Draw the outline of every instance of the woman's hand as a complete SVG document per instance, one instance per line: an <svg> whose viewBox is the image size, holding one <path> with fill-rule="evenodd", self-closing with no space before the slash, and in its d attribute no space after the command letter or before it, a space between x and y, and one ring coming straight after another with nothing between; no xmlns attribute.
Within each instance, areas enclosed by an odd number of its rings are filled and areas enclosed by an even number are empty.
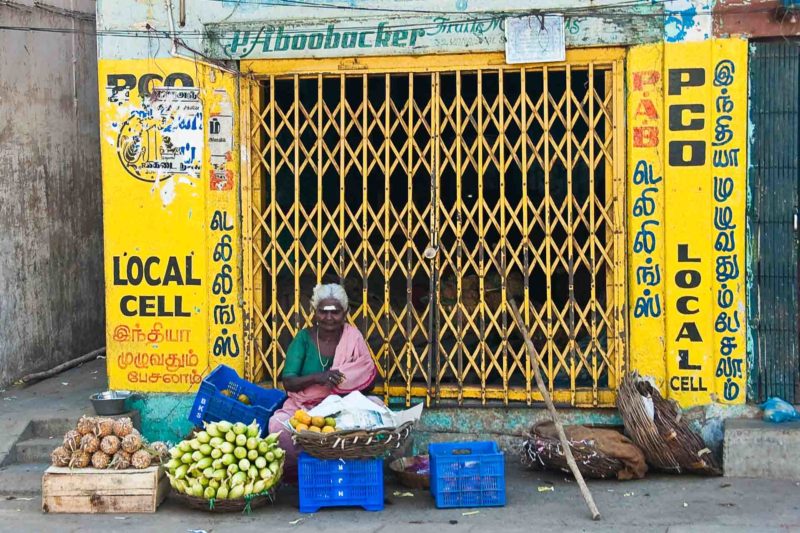
<svg viewBox="0 0 800 533"><path fill-rule="evenodd" d="M343 382L345 378L344 374L337 370L333 370L324 371L320 373L316 374L317 378L317 383L321 385L325 385L331 387L337 386Z"/></svg>
<svg viewBox="0 0 800 533"><path fill-rule="evenodd" d="M330 370L301 377L287 377L283 378L284 389L289 392L299 392L313 385L323 385L331 388L340 384L345 380L344 374L337 370Z"/></svg>

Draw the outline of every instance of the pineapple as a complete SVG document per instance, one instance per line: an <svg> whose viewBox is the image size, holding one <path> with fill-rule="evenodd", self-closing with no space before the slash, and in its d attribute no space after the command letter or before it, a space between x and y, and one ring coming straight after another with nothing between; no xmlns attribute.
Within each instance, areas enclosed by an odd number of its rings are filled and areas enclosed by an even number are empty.
<svg viewBox="0 0 800 533"><path fill-rule="evenodd" d="M113 424L113 434L121 439L132 433L134 429L131 419L127 417L123 417L115 420Z"/></svg>
<svg viewBox="0 0 800 533"><path fill-rule="evenodd" d="M109 455L101 451L97 451L92 455L91 460L92 466L97 469L104 469L108 468L110 463L110 459Z"/></svg>
<svg viewBox="0 0 800 533"><path fill-rule="evenodd" d="M120 448L120 440L117 436L113 435L105 436L100 443L100 447L103 452L111 456L115 455Z"/></svg>
<svg viewBox="0 0 800 533"><path fill-rule="evenodd" d="M63 446L58 446L60 447L55 448L51 454L51 462L53 466L61 467L65 467L69 465L71 457L71 453Z"/></svg>
<svg viewBox="0 0 800 533"><path fill-rule="evenodd" d="M110 466L118 470L130 468L131 464L131 454L123 450L119 450L113 457Z"/></svg>
<svg viewBox="0 0 800 533"><path fill-rule="evenodd" d="M169 458L169 447L165 443L160 441L156 441L151 444L148 451L154 456L153 458L155 462L160 464L166 462Z"/></svg>
<svg viewBox="0 0 800 533"><path fill-rule="evenodd" d="M64 447L71 452L76 450L80 447L81 443L82 436L79 432L75 430L71 430L66 433L63 442Z"/></svg>
<svg viewBox="0 0 800 533"><path fill-rule="evenodd" d="M100 446L100 440L93 434L90 433L82 436L80 443L80 446L86 453L91 454L97 452Z"/></svg>
<svg viewBox="0 0 800 533"><path fill-rule="evenodd" d="M145 450L140 450L131 455L131 464L134 468L139 469L144 469L149 467L151 463L152 459L150 454Z"/></svg>
<svg viewBox="0 0 800 533"><path fill-rule="evenodd" d="M83 416L80 419L77 424L77 430L81 435L85 435L94 432L95 426L95 418Z"/></svg>
<svg viewBox="0 0 800 533"><path fill-rule="evenodd" d="M114 424L114 420L110 418L100 418L96 420L96 424L94 433L100 438L103 438L112 434Z"/></svg>
<svg viewBox="0 0 800 533"><path fill-rule="evenodd" d="M70 468L84 468L88 466L91 460L91 456L80 448L72 452L69 464Z"/></svg>
<svg viewBox="0 0 800 533"><path fill-rule="evenodd" d="M142 446L142 439L139 433L135 432L123 438L121 444L122 449L127 452L132 454L140 450Z"/></svg>

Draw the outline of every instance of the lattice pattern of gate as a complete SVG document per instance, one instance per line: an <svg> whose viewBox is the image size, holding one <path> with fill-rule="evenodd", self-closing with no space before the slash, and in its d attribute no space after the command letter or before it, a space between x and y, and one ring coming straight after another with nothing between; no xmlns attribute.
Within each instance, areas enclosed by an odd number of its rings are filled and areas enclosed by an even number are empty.
<svg viewBox="0 0 800 533"><path fill-rule="evenodd" d="M342 281L349 292L351 321L365 334L380 371L382 392L388 397L423 397L432 403L502 400L531 402L538 399L529 358L511 317L508 301L515 297L534 338L545 378L556 400L577 405L611 405L623 367L625 279L622 53L614 49L569 54L566 64L507 66L498 55L448 56L360 60L352 64L320 60L249 63L259 81L243 92L243 127L249 147L245 168L251 176L243 185L248 376L278 385L287 343L300 328L310 325L308 302L312 286L319 281Z"/></svg>

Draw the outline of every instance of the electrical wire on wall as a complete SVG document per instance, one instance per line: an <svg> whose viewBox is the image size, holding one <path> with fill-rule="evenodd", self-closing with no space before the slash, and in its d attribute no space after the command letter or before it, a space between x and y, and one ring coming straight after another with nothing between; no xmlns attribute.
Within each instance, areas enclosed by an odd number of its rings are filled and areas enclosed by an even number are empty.
<svg viewBox="0 0 800 533"><path fill-rule="evenodd" d="M378 12L396 14L418 14L431 15L454 14L462 15L473 14L485 14L487 11L461 11L412 9L393 7L387 8L364 6L309 0L209 0L217 3L238 5L242 4L262 6L266 8L298 6L345 11ZM619 2L581 7L571 7L560 9L553 8L545 10L537 9L528 9L512 12L518 15L523 14L547 14L556 13L565 15L597 12L602 10L629 7L642 7L642 0L624 0ZM664 5L671 0L652 0L647 6ZM492 10L493 13L500 13L504 10ZM504 13L513 13L508 10Z"/></svg>
<svg viewBox="0 0 800 533"><path fill-rule="evenodd" d="M275 0L281 3L266 3L256 0L236 0L235 4L262 5L265 9L270 8L292 6L325 9L333 9L343 12L390 12L394 14L444 15L456 15L467 18L469 22L488 22L499 17L558 14L567 17L596 18L623 22L647 19L663 19L676 11L666 10L642 12L627 10L625 8L641 7L643 2L628 0L616 3L597 6L541 10L532 9L521 11L473 11L441 11L377 8L372 8L365 6L347 6L309 0ZM58 33L70 33L74 31L104 37L152 38L152 32L158 30L150 25L147 30L123 29L111 29L73 30L69 28L52 28L24 26L0 25L0 30L35 31ZM741 8L726 10L726 14L734 15L738 14L775 13L775 7L758 7L742 6ZM165 38L194 38L208 36L207 30L175 30L171 35L163 31ZM434 29L440 24L438 22L399 24L392 29ZM654 0L645 6L665 8L670 0ZM284 34L302 33L306 30L285 28ZM215 37L225 37L229 33L224 30L215 29ZM362 29L360 25L340 27L342 31ZM208 0L219 4L235 3L231 0ZM710 16L712 13L701 13L697 16ZM263 21L267 26L270 21Z"/></svg>

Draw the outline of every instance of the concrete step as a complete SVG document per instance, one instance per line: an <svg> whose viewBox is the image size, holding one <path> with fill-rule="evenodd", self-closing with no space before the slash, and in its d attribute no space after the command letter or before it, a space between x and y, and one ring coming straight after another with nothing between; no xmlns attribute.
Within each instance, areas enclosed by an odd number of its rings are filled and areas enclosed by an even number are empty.
<svg viewBox="0 0 800 533"><path fill-rule="evenodd" d="M61 418L57 419L37 420L32 421L29 427L30 437L35 438L46 438L53 437L62 439L65 433L76 428L77 420L66 418Z"/></svg>
<svg viewBox="0 0 800 533"><path fill-rule="evenodd" d="M49 438L38 437L20 441L15 444L15 462L19 464L36 463L43 463L50 462L50 454L57 446L61 445L63 439L59 437Z"/></svg>
<svg viewBox="0 0 800 533"><path fill-rule="evenodd" d="M724 446L724 475L728 477L744 477L755 478L800 480L800 421L782 423L778 424L766 422L760 419L729 419L725 421Z"/></svg>
<svg viewBox="0 0 800 533"><path fill-rule="evenodd" d="M34 464L14 464L0 469L0 496L7 497L13 496L18 497L27 497L41 494L41 484L44 471L48 468L49 464L39 463Z"/></svg>

